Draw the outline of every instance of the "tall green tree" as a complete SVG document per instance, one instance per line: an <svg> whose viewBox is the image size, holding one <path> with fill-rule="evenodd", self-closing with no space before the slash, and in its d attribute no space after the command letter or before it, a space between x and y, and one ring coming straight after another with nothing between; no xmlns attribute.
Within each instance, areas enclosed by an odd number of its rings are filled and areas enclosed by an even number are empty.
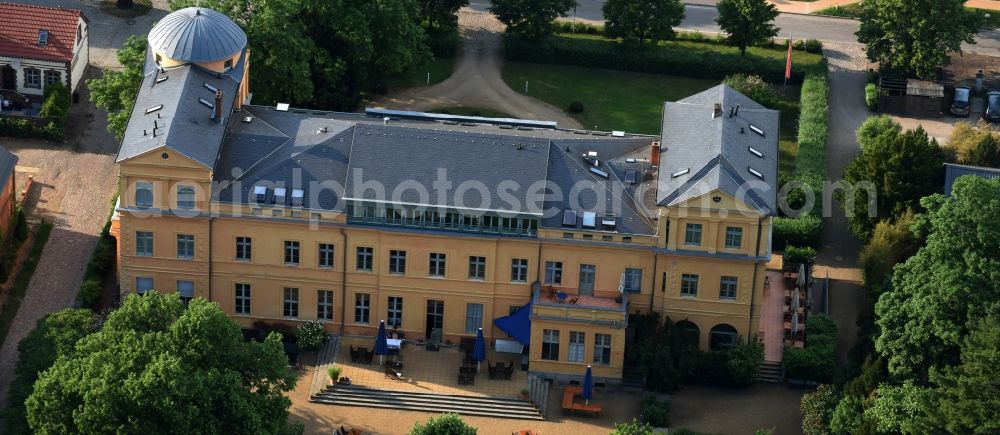
<svg viewBox="0 0 1000 435"><path fill-rule="evenodd" d="M888 69L916 77L934 79L938 68L949 63L949 52L961 53L961 43L973 43L981 21L977 14L968 13L964 6L967 0L865 0L862 4L860 29L856 32L859 42L864 44L868 59Z"/></svg>
<svg viewBox="0 0 1000 435"><path fill-rule="evenodd" d="M685 16L683 3L679 0L608 0L602 8L605 19L605 31L608 36L622 38L626 44L642 46L646 41L655 46L658 41L670 39L675 36L674 26L679 26Z"/></svg>
<svg viewBox="0 0 1000 435"><path fill-rule="evenodd" d="M984 317L991 306L1000 300L1000 220L1000 180L986 180L976 177L960 177L954 184L951 199L939 194L922 199L921 204L927 211L913 227L918 234L927 234L926 244L907 260L894 269L891 289L882 294L876 305L877 323L881 332L875 343L877 351L886 358L890 374L901 380L912 379L919 382L927 382L929 371L959 364L959 350L962 338L968 335L968 321Z"/></svg>
<svg viewBox="0 0 1000 435"><path fill-rule="evenodd" d="M827 384L821 384L813 391L803 395L800 402L800 410L803 417L802 424L802 430L805 435L826 435L830 433L829 428L830 421L834 410L840 400L840 396L835 387Z"/></svg>
<svg viewBox="0 0 1000 435"><path fill-rule="evenodd" d="M46 370L61 356L68 355L72 353L77 342L98 328L99 320L90 309L65 309L50 314L39 320L36 326L18 345L18 357L15 369L15 376L9 390L7 407L4 411L4 418L8 434L32 434L28 425L26 411L24 403L33 391L33 386L40 373Z"/></svg>
<svg viewBox="0 0 1000 435"><path fill-rule="evenodd" d="M439 30L449 30L457 27L457 12L463 7L468 6L470 0L416 0L419 7L419 16L423 22L426 22L429 27Z"/></svg>
<svg viewBox="0 0 1000 435"><path fill-rule="evenodd" d="M507 32L511 33L526 39L538 41L543 39L551 34L553 29L552 21L561 16L565 16L568 11L577 5L576 0L490 0L490 12L497 16L498 20L507 26Z"/></svg>
<svg viewBox="0 0 1000 435"><path fill-rule="evenodd" d="M452 413L445 413L438 416L429 418L425 424L418 421L410 431L408 435L476 435L477 429L464 422L458 414Z"/></svg>
<svg viewBox="0 0 1000 435"><path fill-rule="evenodd" d="M279 336L273 333L263 342L245 342L237 324L226 316L216 304L196 298L186 309L177 295L151 292L144 295L129 295L120 309L111 313L101 330L79 340L73 352L56 360L55 364L40 376L26 404L31 429L40 434L71 433L232 433L236 434L283 433L288 431L287 416L290 400L283 394L294 387L295 379L289 371Z"/></svg>
<svg viewBox="0 0 1000 435"><path fill-rule="evenodd" d="M922 127L904 132L894 123L884 124L884 130L877 134L869 129L869 120L861 126L868 133L858 134L860 138L870 137L860 143L861 151L844 169L844 180L857 189L837 190L837 197L847 208L852 232L862 240L868 240L879 220L901 215L908 209L919 209L920 198L940 191L943 180L944 153L934 139L929 139ZM870 202L875 200L875 216L870 214ZM871 199L870 192L865 186L873 187L876 197ZM871 122L883 124L878 117Z"/></svg>
<svg viewBox="0 0 1000 435"><path fill-rule="evenodd" d="M718 16L715 21L728 36L728 42L740 49L741 55L745 55L747 46L763 44L777 35L778 28L772 23L779 13L775 6L766 0L720 0L716 5L718 12Z"/></svg>
<svg viewBox="0 0 1000 435"><path fill-rule="evenodd" d="M118 140L122 139L135 102L135 98L142 80L144 64L146 56L147 41L144 36L134 35L128 37L116 54L119 62L124 68L120 70L110 69L103 69L101 78L87 80L87 86L90 92L90 99L94 104L107 112L108 129Z"/></svg>
<svg viewBox="0 0 1000 435"><path fill-rule="evenodd" d="M956 367L943 370L932 375L932 379L938 386L931 414L931 418L938 427L950 433L981 434L1000 433L1000 377L997 372L1000 368L1000 317L995 313L986 317L973 320L970 326L972 332L963 340L961 352L961 363Z"/></svg>

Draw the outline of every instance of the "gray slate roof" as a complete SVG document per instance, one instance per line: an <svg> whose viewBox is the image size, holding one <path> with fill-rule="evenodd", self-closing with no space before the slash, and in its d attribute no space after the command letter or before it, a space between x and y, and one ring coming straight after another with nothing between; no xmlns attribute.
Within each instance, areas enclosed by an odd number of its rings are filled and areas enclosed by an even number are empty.
<svg viewBox="0 0 1000 435"><path fill-rule="evenodd" d="M623 187L624 172L635 165L624 160L637 152L647 158L653 137L643 136L612 137L576 134L570 131L543 129L506 129L493 125L451 125L433 121L394 119L386 126L381 118L354 114L296 110L280 112L271 107L244 106L240 117L249 116L255 118L249 123L233 118L215 173L216 180L224 186L215 195L216 201L252 203L254 185L304 190L304 209L344 211L345 198L378 199L401 203L439 205L434 183L442 169L450 183L443 206L481 208L501 212L536 214L544 210L541 222L542 227L561 227L561 210L575 207L579 213L594 210L603 215L604 203L598 203L598 193L620 204L617 232L631 234L654 234L655 226L641 214L642 207L632 202L631 194L639 185ZM528 206L529 188L536 182L568 194L578 185L585 187L576 204L548 198L535 206ZM601 168L611 176L606 180L591 173L580 155L587 151L597 151L602 161ZM454 198L461 185L471 182L485 187L490 195L490 204L483 204L479 188L466 189L461 198ZM516 204L498 195L500 183L508 183ZM429 195L426 201L413 189L396 189L407 184L425 186ZM373 190L364 188L373 182L386 187L387 193L380 199ZM336 187L317 189L318 183L328 181ZM647 176L646 188L656 181L654 176ZM648 197L645 207L652 207L655 198Z"/></svg>
<svg viewBox="0 0 1000 435"><path fill-rule="evenodd" d="M175 152L192 159L210 168L214 168L233 103L243 75L246 53L228 74L219 75L194 65L185 65L166 69L160 73L153 60L151 51L147 51L144 79L137 94L136 101L117 156L117 162L135 157L165 145ZM199 102L200 98L214 105L214 92L207 88L206 84L223 92L222 102L224 119L220 122L210 118L214 110ZM160 109L147 113L145 112L161 105Z"/></svg>
<svg viewBox="0 0 1000 435"><path fill-rule="evenodd" d="M189 7L174 12L166 16L155 25L148 35L149 47L166 57L175 60L198 63L217 61L231 57L245 48L247 43L247 36L239 26L222 13L207 8Z"/></svg>
<svg viewBox="0 0 1000 435"><path fill-rule="evenodd" d="M719 85L705 91L675 102L665 102L661 138L661 161L659 172L657 203L662 206L677 204L719 189L746 202L763 214L771 215L776 213L778 145L780 122L779 111L767 109L726 85ZM713 118L715 104L722 106L722 115ZM730 118L730 110L738 105L740 110ZM752 126L764 132L763 136L753 132ZM750 148L760 152L762 157L752 154Z"/></svg>
<svg viewBox="0 0 1000 435"><path fill-rule="evenodd" d="M1000 169L954 164L946 164L945 165L946 170L944 191L946 195L951 195L953 184L957 178L968 175L972 176L976 176L987 179L993 179L1000 178Z"/></svg>
<svg viewBox="0 0 1000 435"><path fill-rule="evenodd" d="M6 188L6 184L11 174L14 170L18 161L18 157L3 147L0 147L0 191L2 191Z"/></svg>

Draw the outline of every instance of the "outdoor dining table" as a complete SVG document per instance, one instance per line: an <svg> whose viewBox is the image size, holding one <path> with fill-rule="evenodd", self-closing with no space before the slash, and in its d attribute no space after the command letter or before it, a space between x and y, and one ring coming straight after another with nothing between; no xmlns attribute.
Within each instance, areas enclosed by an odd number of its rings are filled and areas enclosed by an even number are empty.
<svg viewBox="0 0 1000 435"><path fill-rule="evenodd" d="M401 349L401 347L403 340L401 339L388 339L386 340L388 349Z"/></svg>

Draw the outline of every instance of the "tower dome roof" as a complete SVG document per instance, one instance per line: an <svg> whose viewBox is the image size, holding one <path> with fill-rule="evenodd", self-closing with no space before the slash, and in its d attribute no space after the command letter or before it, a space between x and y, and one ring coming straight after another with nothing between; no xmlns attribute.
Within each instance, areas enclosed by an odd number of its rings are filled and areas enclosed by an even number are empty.
<svg viewBox="0 0 1000 435"><path fill-rule="evenodd" d="M149 45L156 52L163 56L177 61L199 63L217 61L231 57L244 49L247 42L246 35L237 24L223 14L211 9L196 7L188 7L174 12L161 19L148 34Z"/></svg>

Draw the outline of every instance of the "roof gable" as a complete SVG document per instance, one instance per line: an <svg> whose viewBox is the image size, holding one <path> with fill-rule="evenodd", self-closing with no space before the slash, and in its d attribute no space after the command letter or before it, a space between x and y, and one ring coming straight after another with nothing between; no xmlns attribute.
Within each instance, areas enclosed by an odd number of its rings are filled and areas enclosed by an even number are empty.
<svg viewBox="0 0 1000 435"><path fill-rule="evenodd" d="M0 55L21 58L70 62L73 58L77 32L77 26L81 18L86 19L80 10L7 3L0 3ZM48 34L46 44L38 44L39 32L44 29Z"/></svg>

